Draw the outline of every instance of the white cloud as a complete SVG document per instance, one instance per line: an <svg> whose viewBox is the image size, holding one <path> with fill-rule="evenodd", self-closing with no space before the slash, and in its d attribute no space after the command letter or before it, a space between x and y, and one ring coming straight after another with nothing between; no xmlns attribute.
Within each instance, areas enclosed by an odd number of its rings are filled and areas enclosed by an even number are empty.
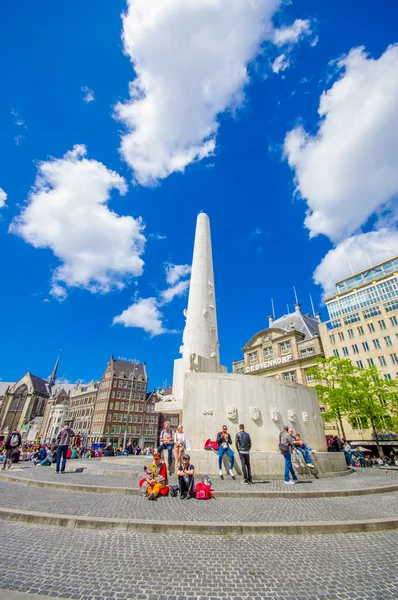
<svg viewBox="0 0 398 600"><path fill-rule="evenodd" d="M215 149L218 126L217 115L240 105L244 98L244 88L249 82L247 67L260 51L262 42L275 39L271 18L280 5L280 0L153 0L128 0L128 10L123 16L123 40L125 52L130 58L137 77L130 85L130 100L115 107L115 116L126 125L126 131L121 140L121 155L133 169L137 181L142 184L152 184L176 171L183 171L190 163L211 156Z"/></svg>
<svg viewBox="0 0 398 600"><path fill-rule="evenodd" d="M277 74L278 73L287 69L290 65L291 64L289 59L285 54L281 54L275 59L272 65L272 71Z"/></svg>
<svg viewBox="0 0 398 600"><path fill-rule="evenodd" d="M159 310L156 298L150 297L151 298L140 299L125 310L113 319L113 324L121 324L127 327L135 327L144 329L147 332L153 337L167 332L162 323L162 315Z"/></svg>
<svg viewBox="0 0 398 600"><path fill-rule="evenodd" d="M87 103L89 103L96 100L95 99L94 91L89 88L86 86L82 86L81 89L84 93L83 101Z"/></svg>
<svg viewBox="0 0 398 600"><path fill-rule="evenodd" d="M171 286L159 293L159 299L153 297L137 300L119 315L114 318L113 323L118 323L128 327L135 327L142 328L153 336L159 335L165 333L176 333L176 331L166 329L163 324L163 314L159 309L166 304L170 303L174 298L183 296L189 288L189 280L179 281L182 277L188 275L191 271L190 265L175 265L170 263L165 265L166 275L166 280Z"/></svg>
<svg viewBox="0 0 398 600"><path fill-rule="evenodd" d="M4 207L6 204L7 197L7 193L1 188L0 189L0 208Z"/></svg>
<svg viewBox="0 0 398 600"><path fill-rule="evenodd" d="M312 237L323 233L337 243L349 236L365 223L372 214L386 206L398 193L398 171L397 167L398 145L398 44L389 47L379 59L369 58L362 47L354 49L338 63L342 73L339 79L321 95L319 113L322 119L316 135L308 134L301 125L286 135L284 148L289 164L295 171L297 190L308 205L308 212L304 222Z"/></svg>
<svg viewBox="0 0 398 600"><path fill-rule="evenodd" d="M380 229L382 230L364 233L348 238L329 251L315 271L314 276L314 281L322 286L326 294L333 292L335 289L335 282L350 276L353 273L366 269L371 264L376 264L389 258L398 253L398 234L397 230Z"/></svg>
<svg viewBox="0 0 398 600"><path fill-rule="evenodd" d="M283 27L274 31L274 43L279 47L285 45L293 45L295 44L305 37L310 35L312 33L310 24L309 20L296 19L291 26Z"/></svg>
<svg viewBox="0 0 398 600"><path fill-rule="evenodd" d="M178 280L187 275L191 273L191 266L186 264L182 265L175 265L170 263L166 265L166 280L170 285L174 285Z"/></svg>
<svg viewBox="0 0 398 600"><path fill-rule="evenodd" d="M184 295L188 289L190 281L186 279L185 281L181 281L175 285L161 292L161 295L163 303L168 303L172 301L175 297L179 297Z"/></svg>
<svg viewBox="0 0 398 600"><path fill-rule="evenodd" d="M115 288L121 289L132 277L142 275L143 263L141 256L145 243L142 221L129 216L119 216L107 207L112 189L117 189L123 196L127 190L126 182L119 174L106 168L105 164L85 158L86 148L82 145L77 145L61 159L52 158L39 164L36 182L29 195L27 205L10 226L10 232L20 236L36 248L49 248L62 263L53 273L51 292L55 298L62 300L67 296L67 287L79 287L94 292L106 293Z"/></svg>

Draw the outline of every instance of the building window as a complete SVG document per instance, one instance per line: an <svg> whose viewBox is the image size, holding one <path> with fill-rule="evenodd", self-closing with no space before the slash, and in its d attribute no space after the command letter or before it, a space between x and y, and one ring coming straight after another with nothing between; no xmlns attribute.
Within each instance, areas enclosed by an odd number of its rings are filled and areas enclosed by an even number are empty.
<svg viewBox="0 0 398 600"><path fill-rule="evenodd" d="M331 322L330 324L333 329L335 329L341 327L341 323L340 319L337 319L332 321Z"/></svg>
<svg viewBox="0 0 398 600"><path fill-rule="evenodd" d="M384 378L387 380L391 380L392 378L390 374L384 374Z"/></svg>
<svg viewBox="0 0 398 600"><path fill-rule="evenodd" d="M117 402L115 404L115 410L119 410L119 404L121 403Z"/></svg>
<svg viewBox="0 0 398 600"><path fill-rule="evenodd" d="M290 351L291 347L291 345L290 341L285 341L287 342L283 342L280 344L280 348L281 352L286 352Z"/></svg>
<svg viewBox="0 0 398 600"><path fill-rule="evenodd" d="M301 353L302 358L304 358L309 357L314 355L314 347L310 347L302 350Z"/></svg>
<svg viewBox="0 0 398 600"><path fill-rule="evenodd" d="M386 312L390 312L393 310L394 310L398 309L398 300L394 300L384 304L384 309L385 307Z"/></svg>
<svg viewBox="0 0 398 600"><path fill-rule="evenodd" d="M121 430L121 426L116 426L116 434L120 434Z"/></svg>
<svg viewBox="0 0 398 600"><path fill-rule="evenodd" d="M323 413L327 410L326 409L324 406L320 406L320 412Z"/></svg>
<svg viewBox="0 0 398 600"><path fill-rule="evenodd" d="M118 390L116 396L119 400L121 397L121 392L119 391Z"/></svg>
<svg viewBox="0 0 398 600"><path fill-rule="evenodd" d="M344 341L344 334L343 332L339 332L338 334L339 338L339 341Z"/></svg>
<svg viewBox="0 0 398 600"><path fill-rule="evenodd" d="M249 353L249 360L250 364L256 363L258 360L258 353L256 350L255 352Z"/></svg>
<svg viewBox="0 0 398 600"><path fill-rule="evenodd" d="M290 371L282 374L284 379L288 381L296 382L296 372L294 371Z"/></svg>
<svg viewBox="0 0 398 600"><path fill-rule="evenodd" d="M106 427L105 430L105 434L109 434L109 432L110 428L108 427Z"/></svg>
<svg viewBox="0 0 398 600"><path fill-rule="evenodd" d="M349 336L350 339L351 337L351 340L354 336L354 332L353 329L348 329L347 332Z"/></svg>
<svg viewBox="0 0 398 600"><path fill-rule="evenodd" d="M390 336L386 336L385 338L384 336L384 340L386 344L386 346L393 346L392 341Z"/></svg>
<svg viewBox="0 0 398 600"><path fill-rule="evenodd" d="M359 314L360 313L357 313L344 317L344 322L346 325L351 324L357 322L361 320Z"/></svg>
<svg viewBox="0 0 398 600"><path fill-rule="evenodd" d="M382 366L386 366L386 360L384 356L379 356L378 359L381 367Z"/></svg>
<svg viewBox="0 0 398 600"><path fill-rule="evenodd" d="M357 364L358 368L362 369L364 368L363 363L360 359L356 364Z"/></svg>
<svg viewBox="0 0 398 600"><path fill-rule="evenodd" d="M354 354L357 354L359 352L358 347L355 343L353 346L352 344L352 349Z"/></svg>
<svg viewBox="0 0 398 600"><path fill-rule="evenodd" d="M394 326L398 326L398 320L396 316L392 316L394 317L390 317L391 325Z"/></svg>
<svg viewBox="0 0 398 600"><path fill-rule="evenodd" d="M334 334L332 334L328 337L330 337L330 341L333 345L335 342L335 338Z"/></svg>
<svg viewBox="0 0 398 600"><path fill-rule="evenodd" d="M380 349L381 345L380 347L380 343L378 339L374 339L373 342L375 350L376 349Z"/></svg>
<svg viewBox="0 0 398 600"><path fill-rule="evenodd" d="M381 331L382 330L386 329L386 325L384 320L379 320L378 323L380 327Z"/></svg>
<svg viewBox="0 0 398 600"><path fill-rule="evenodd" d="M311 382L314 381L314 375L308 374L306 370L305 374L306 380L307 382Z"/></svg>
<svg viewBox="0 0 398 600"><path fill-rule="evenodd" d="M362 326L358 326L360 327L357 327L357 330L360 336L364 335L364 331Z"/></svg>
<svg viewBox="0 0 398 600"><path fill-rule="evenodd" d="M398 364L398 357L397 353L394 353L390 355L391 359L393 364Z"/></svg>
<svg viewBox="0 0 398 600"><path fill-rule="evenodd" d="M367 319L381 314L381 310L379 306L374 306L374 307L364 310L363 313L364 318Z"/></svg>
<svg viewBox="0 0 398 600"><path fill-rule="evenodd" d="M334 348L333 353L335 357L339 357L339 352L336 348L335 350Z"/></svg>
<svg viewBox="0 0 398 600"><path fill-rule="evenodd" d="M273 355L273 347L271 346L269 346L264 348L264 357L266 358Z"/></svg>
<svg viewBox="0 0 398 600"><path fill-rule="evenodd" d="M118 417L117 413L114 413L112 417L112 421L115 422L117 422L117 417Z"/></svg>
<svg viewBox="0 0 398 600"><path fill-rule="evenodd" d="M367 361L369 366L374 365L374 362L372 358L368 358Z"/></svg>
<svg viewBox="0 0 398 600"><path fill-rule="evenodd" d="M115 426L112 426L110 432L112 434L116 433L115 432Z"/></svg>
<svg viewBox="0 0 398 600"><path fill-rule="evenodd" d="M369 323L368 326L369 331L370 333L374 333L375 332L375 328L373 323Z"/></svg>
<svg viewBox="0 0 398 600"><path fill-rule="evenodd" d="M107 416L107 421L111 421L112 419L112 415L109 413Z"/></svg>
<svg viewBox="0 0 398 600"><path fill-rule="evenodd" d="M111 396L113 398L115 398L115 391L112 391Z"/></svg>
<svg viewBox="0 0 398 600"><path fill-rule="evenodd" d="M369 346L368 342L363 342L362 344L364 352L365 351L369 351Z"/></svg>
<svg viewBox="0 0 398 600"><path fill-rule="evenodd" d="M117 382L115 379L113 382L113 387L117 387Z"/></svg>
<svg viewBox="0 0 398 600"><path fill-rule="evenodd" d="M348 356L349 354L348 348L347 347L343 347L342 349L343 353L344 356Z"/></svg>

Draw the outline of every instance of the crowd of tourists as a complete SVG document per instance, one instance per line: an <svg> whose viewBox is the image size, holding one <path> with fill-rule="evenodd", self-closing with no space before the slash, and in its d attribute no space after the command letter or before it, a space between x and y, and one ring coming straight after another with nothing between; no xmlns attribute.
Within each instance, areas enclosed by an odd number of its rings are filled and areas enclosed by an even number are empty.
<svg viewBox="0 0 398 600"><path fill-rule="evenodd" d="M209 481L194 483L195 468L187 451L186 436L182 425L178 426L175 432L171 429L170 422L166 421L159 440L159 445L156 451L150 447L134 447L131 441L114 448L111 441L102 448L84 445L80 432L75 433L67 423L61 428L54 443L48 444L22 442L21 433L17 430L12 431L0 448L0 461L3 469L10 468L12 464L21 461L30 461L37 467L49 466L54 463L56 473L65 473L66 459L93 458L104 456L138 455L145 456L153 455L153 459L140 482L141 493L151 500L156 500L159 495L175 495L180 494L181 499L188 499L203 491L204 498L211 497ZM285 461L284 478L285 484L295 484L298 480L295 469L307 468L309 472L314 469L313 458L317 453L298 432L294 433L292 428L285 426L279 436L279 449ZM327 440L328 452L343 452L347 465L353 467L371 467L398 466L398 457L393 451L381 458L372 457L370 451L365 448L352 447L347 441L336 436L330 436ZM234 465L235 457L232 438L227 426L223 425L216 437L215 441L207 440L205 450L214 450L218 456L219 477L224 480L223 465L224 454L228 460L228 473L235 481ZM243 478L242 484L253 484L250 461L250 453L252 444L250 435L242 423L235 437L234 443L241 462ZM175 473L179 484L169 488L167 477ZM162 460L162 451L167 457L167 463Z"/></svg>

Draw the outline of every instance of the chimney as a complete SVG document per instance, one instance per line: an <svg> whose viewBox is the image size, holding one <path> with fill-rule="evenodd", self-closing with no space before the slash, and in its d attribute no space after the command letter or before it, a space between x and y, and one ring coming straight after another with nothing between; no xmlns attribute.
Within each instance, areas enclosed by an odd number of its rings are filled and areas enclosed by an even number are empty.
<svg viewBox="0 0 398 600"><path fill-rule="evenodd" d="M273 327L274 319L273 315L269 315L268 318L269 324L269 328L272 328Z"/></svg>

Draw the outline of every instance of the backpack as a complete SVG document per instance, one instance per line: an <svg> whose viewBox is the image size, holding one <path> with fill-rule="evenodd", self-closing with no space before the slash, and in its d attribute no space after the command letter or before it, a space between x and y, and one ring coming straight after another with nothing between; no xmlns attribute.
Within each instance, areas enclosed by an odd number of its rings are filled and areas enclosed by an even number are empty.
<svg viewBox="0 0 398 600"><path fill-rule="evenodd" d="M204 450L212 451L210 450L212 450L216 452L219 450L219 445L217 441L213 441L209 438L210 439L207 439L204 445Z"/></svg>
<svg viewBox="0 0 398 600"><path fill-rule="evenodd" d="M17 434L13 434L11 437L10 442L10 446L13 448L15 448L19 446L19 437Z"/></svg>
<svg viewBox="0 0 398 600"><path fill-rule="evenodd" d="M207 500L214 497L211 491L211 486L207 484L202 481L201 481L197 483L195 491L195 495L196 499L203 500Z"/></svg>
<svg viewBox="0 0 398 600"><path fill-rule="evenodd" d="M179 489L179 485L174 485L170 487L170 496L172 497L176 497L178 495Z"/></svg>

